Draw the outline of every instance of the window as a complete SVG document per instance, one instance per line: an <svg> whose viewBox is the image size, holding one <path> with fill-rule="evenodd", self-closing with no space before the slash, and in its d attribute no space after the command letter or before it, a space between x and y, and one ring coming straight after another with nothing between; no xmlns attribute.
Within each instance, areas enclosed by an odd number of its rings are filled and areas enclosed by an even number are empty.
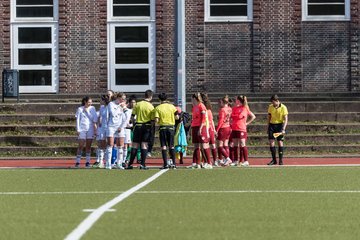
<svg viewBox="0 0 360 240"><path fill-rule="evenodd" d="M150 15L150 0L113 0L113 16L119 17L140 16L145 16L149 17Z"/></svg>
<svg viewBox="0 0 360 240"><path fill-rule="evenodd" d="M54 45L55 27L49 26L42 26L34 27L36 26L27 27L29 26L16 25L14 28L13 62L14 68L19 70L19 82L20 86L47 87L52 87L56 63L55 62L55 50ZM38 90L42 92L40 87Z"/></svg>
<svg viewBox="0 0 360 240"><path fill-rule="evenodd" d="M20 92L24 93L47 92L56 92L57 78L58 57L57 38L58 33L57 20L57 0L12 0L11 10L12 44L12 68L19 70L19 78Z"/></svg>
<svg viewBox="0 0 360 240"><path fill-rule="evenodd" d="M205 20L208 21L252 21L252 0L205 0Z"/></svg>
<svg viewBox="0 0 360 240"><path fill-rule="evenodd" d="M108 12L109 34L108 38L109 44L109 85L110 89L117 91L137 92L149 89L155 90L155 21L151 21L155 18L155 0L108 0Z"/></svg>
<svg viewBox="0 0 360 240"><path fill-rule="evenodd" d="M322 21L331 20L350 20L350 0L303 0L303 20L318 20Z"/></svg>
<svg viewBox="0 0 360 240"><path fill-rule="evenodd" d="M53 19L57 17L56 7L54 3L55 0L13 0L14 3L12 7L13 7L12 18L14 19L21 20L30 19L28 18L35 19Z"/></svg>
<svg viewBox="0 0 360 240"><path fill-rule="evenodd" d="M153 66L153 60L150 59L154 51L150 39L150 32L151 30L150 25L145 25L140 24L132 26L128 24L123 26L119 25L114 25L111 32L113 37L113 41L110 53L111 53L111 60L113 83L111 89L127 89L128 92L130 87L135 91L139 91L139 87L143 90L148 89L154 79L151 73Z"/></svg>
<svg viewBox="0 0 360 240"><path fill-rule="evenodd" d="M110 16L110 19L125 20L149 20L154 18L155 14L155 0L107 0L111 2L108 8Z"/></svg>

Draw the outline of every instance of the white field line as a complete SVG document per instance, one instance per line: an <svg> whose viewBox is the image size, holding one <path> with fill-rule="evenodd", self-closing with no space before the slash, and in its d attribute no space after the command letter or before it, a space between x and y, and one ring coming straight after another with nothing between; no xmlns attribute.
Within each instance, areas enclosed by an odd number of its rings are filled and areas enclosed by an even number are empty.
<svg viewBox="0 0 360 240"><path fill-rule="evenodd" d="M93 212L74 229L65 239L66 240L76 240L81 238L92 226L102 215L114 206L122 201L140 189L144 187L159 177L167 171L168 169L164 170L162 170L158 172L149 178L125 192L122 193L115 198L106 203L98 208Z"/></svg>
<svg viewBox="0 0 360 240"><path fill-rule="evenodd" d="M188 190L186 191L138 191L133 194L197 194L212 193L216 194L237 193L360 193L360 190L215 190L211 191L205 190ZM82 194L115 194L113 193L120 194L127 192L105 191L102 192L98 191L93 192L89 191L90 192L0 192L0 196L3 195L62 195L67 194L71 195Z"/></svg>
<svg viewBox="0 0 360 240"><path fill-rule="evenodd" d="M82 191L78 192L74 191L72 192L0 192L0 195L62 195L66 194L73 195L80 194L78 195L85 194L115 194L124 193L120 191L94 191L84 192Z"/></svg>
<svg viewBox="0 0 360 240"><path fill-rule="evenodd" d="M216 191L203 191L199 190L201 191L139 191L135 194L197 194L212 193L216 194L233 193L360 193L360 190L238 190L220 191L222 190Z"/></svg>

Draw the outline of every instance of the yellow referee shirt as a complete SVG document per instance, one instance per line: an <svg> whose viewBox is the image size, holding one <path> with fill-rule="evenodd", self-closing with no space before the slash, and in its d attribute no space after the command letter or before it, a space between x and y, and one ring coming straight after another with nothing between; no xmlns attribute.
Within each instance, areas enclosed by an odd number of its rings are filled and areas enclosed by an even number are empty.
<svg viewBox="0 0 360 240"><path fill-rule="evenodd" d="M279 107L277 108L275 108L271 103L269 106L268 110L268 114L271 115L270 122L272 124L279 124L284 122L284 116L288 115L288 111L286 106L285 105L281 103Z"/></svg>
<svg viewBox="0 0 360 240"><path fill-rule="evenodd" d="M173 104L167 103L162 103L155 108L154 113L154 118L159 118L159 125L162 126L171 126L175 125L175 114L177 111L177 110Z"/></svg>
<svg viewBox="0 0 360 240"><path fill-rule="evenodd" d="M152 112L154 108L152 104L149 102L144 100L137 103L132 112L132 115L136 115L136 122L139 123L146 123L151 121L152 119Z"/></svg>

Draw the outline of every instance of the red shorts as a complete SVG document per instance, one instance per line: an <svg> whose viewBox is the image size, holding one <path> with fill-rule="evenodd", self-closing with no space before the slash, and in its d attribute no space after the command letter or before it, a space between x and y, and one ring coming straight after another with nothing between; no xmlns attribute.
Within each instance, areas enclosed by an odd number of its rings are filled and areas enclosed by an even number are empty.
<svg viewBox="0 0 360 240"><path fill-rule="evenodd" d="M201 133L199 137L199 132L200 126L194 126L196 127L191 127L192 131L192 143L209 143L209 136L207 136L207 134L206 127L203 127Z"/></svg>
<svg viewBox="0 0 360 240"><path fill-rule="evenodd" d="M227 128L220 128L218 133L217 140L222 141L229 140L230 136L232 131L230 127L225 127Z"/></svg>
<svg viewBox="0 0 360 240"><path fill-rule="evenodd" d="M247 136L247 132L232 130L231 137L233 139L245 139L246 141L248 134Z"/></svg>

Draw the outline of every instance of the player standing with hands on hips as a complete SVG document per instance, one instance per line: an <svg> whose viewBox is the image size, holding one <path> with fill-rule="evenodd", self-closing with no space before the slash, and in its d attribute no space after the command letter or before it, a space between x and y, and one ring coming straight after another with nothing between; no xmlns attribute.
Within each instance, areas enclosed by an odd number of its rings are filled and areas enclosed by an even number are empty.
<svg viewBox="0 0 360 240"><path fill-rule="evenodd" d="M270 98L271 103L268 108L268 135L272 160L267 165L277 165L276 154L275 139L278 143L279 153L279 165L283 165L283 160L284 146L283 142L286 129L288 121L288 111L286 106L280 102L278 95L274 95Z"/></svg>

